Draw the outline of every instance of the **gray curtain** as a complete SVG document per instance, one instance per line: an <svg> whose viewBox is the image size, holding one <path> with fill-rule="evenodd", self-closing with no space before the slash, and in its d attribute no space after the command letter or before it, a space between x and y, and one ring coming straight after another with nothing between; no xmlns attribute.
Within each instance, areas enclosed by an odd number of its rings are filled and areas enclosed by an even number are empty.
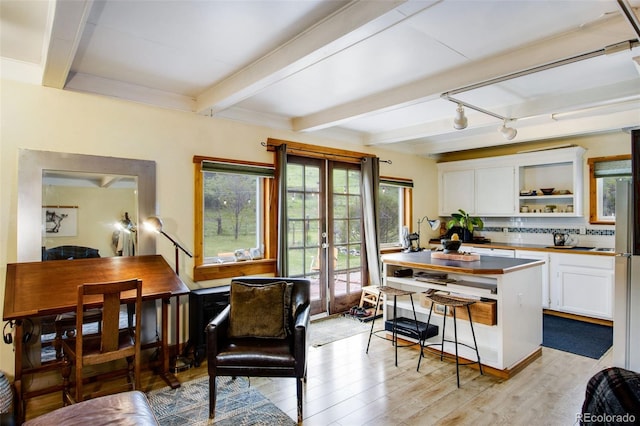
<svg viewBox="0 0 640 426"><path fill-rule="evenodd" d="M370 281L371 285L378 286L382 286L381 275L381 265L379 257L379 246L378 225L377 221L378 215L379 168L379 158L375 157L366 157L361 160L361 183L362 205L364 228L364 237L366 258Z"/></svg>
<svg viewBox="0 0 640 426"><path fill-rule="evenodd" d="M277 269L276 276L287 276L288 270L288 253L287 246L288 226L287 203L287 148L286 144L282 144L276 148L276 166L277 174L276 179L278 191L278 198L277 202L278 206L278 229L277 258L276 267Z"/></svg>

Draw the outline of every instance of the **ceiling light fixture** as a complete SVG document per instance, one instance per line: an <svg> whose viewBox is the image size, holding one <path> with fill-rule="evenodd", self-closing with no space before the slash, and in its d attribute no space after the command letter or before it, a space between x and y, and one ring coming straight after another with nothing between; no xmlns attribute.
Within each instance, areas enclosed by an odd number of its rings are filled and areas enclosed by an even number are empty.
<svg viewBox="0 0 640 426"><path fill-rule="evenodd" d="M450 93L442 93L441 98L457 104L456 115L454 119L454 128L460 130L466 128L468 123L465 115L463 107L469 108L482 113L496 118L503 121L503 125L498 129L506 140L513 140L517 134L517 130L506 126L507 121L514 121L517 119L502 116L498 114L457 99L450 96Z"/></svg>
<svg viewBox="0 0 640 426"><path fill-rule="evenodd" d="M454 119L454 128L458 130L461 130L466 128L468 124L468 122L467 118L464 113L464 109L462 104L458 102L458 106L456 110L456 115Z"/></svg>
<svg viewBox="0 0 640 426"><path fill-rule="evenodd" d="M503 136L506 140L513 140L517 134L517 130L514 128L510 127L506 127L506 122L507 122L506 118L503 122L503 125L499 128L498 129L499 131Z"/></svg>

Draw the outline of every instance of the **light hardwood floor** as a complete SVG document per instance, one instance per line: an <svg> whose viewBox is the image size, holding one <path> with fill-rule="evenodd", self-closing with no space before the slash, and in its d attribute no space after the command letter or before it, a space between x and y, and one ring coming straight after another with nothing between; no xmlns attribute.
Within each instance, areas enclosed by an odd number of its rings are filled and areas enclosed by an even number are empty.
<svg viewBox="0 0 640 426"><path fill-rule="evenodd" d="M417 347L399 348L398 368L394 366L394 352L390 342L373 337L369 353L365 355L368 333L361 334L318 347L309 347L308 377L304 399L304 425L311 425L497 425L574 425L582 404L586 384L591 376L611 363L610 351L600 361L546 348L542 348L542 356L512 378L504 381L488 375L480 376L478 370L461 366L461 388L456 387L455 364L440 361L438 357L429 356L422 361L420 372L416 371L419 351ZM275 378L251 378L249 382L292 418L296 418L295 383L293 379ZM28 406L27 417L31 418L60 406L61 397L57 394L31 399ZM165 387L165 383L147 370L142 379L144 391ZM176 374L182 382L207 374L205 363L198 367Z"/></svg>

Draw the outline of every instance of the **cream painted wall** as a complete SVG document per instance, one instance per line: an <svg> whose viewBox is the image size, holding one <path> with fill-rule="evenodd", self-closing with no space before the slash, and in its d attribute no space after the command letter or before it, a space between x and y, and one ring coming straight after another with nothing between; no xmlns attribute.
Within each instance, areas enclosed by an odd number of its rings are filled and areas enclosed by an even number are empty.
<svg viewBox="0 0 640 426"><path fill-rule="evenodd" d="M0 79L0 288L4 289L7 263L15 262L17 257L17 168L18 150L22 148L37 150L120 157L155 161L157 168L157 197L158 213L165 221L165 230L174 236L188 248L193 248L194 219L193 200L193 156L198 155L238 159L261 162L273 162L273 155L259 144L269 137L378 154L382 160L391 160L392 164L381 163L381 175L411 178L415 181L414 217L437 216L437 178L434 160L358 146L350 146L340 141L324 139L315 135L272 129L152 107L121 100L42 87ZM11 346L2 344L0 348L0 369L13 376L13 355ZM181 278L192 288L204 284L191 282L192 261L182 254L180 260ZM172 265L174 256L172 244L164 239L158 239L157 250ZM0 297L2 310L4 306L4 290Z"/></svg>
<svg viewBox="0 0 640 426"><path fill-rule="evenodd" d="M112 237L115 230L115 224L124 218L124 213L128 212L132 218L137 210L137 194L134 188L117 188L78 187L46 185L43 191L43 204L49 206L77 206L77 235L72 237L58 237L53 234L46 234L43 238L43 246L51 248L63 245L76 245L94 248L99 250L100 256L105 257L116 256L115 249L112 244Z"/></svg>

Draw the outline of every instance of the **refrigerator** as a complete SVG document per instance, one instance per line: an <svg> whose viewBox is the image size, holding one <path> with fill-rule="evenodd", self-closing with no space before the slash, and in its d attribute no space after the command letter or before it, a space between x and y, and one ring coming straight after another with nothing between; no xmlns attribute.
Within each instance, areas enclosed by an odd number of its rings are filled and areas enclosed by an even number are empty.
<svg viewBox="0 0 640 426"><path fill-rule="evenodd" d="M639 164L632 164L634 180L617 180L616 189L615 268L614 313L613 340L613 365L640 373L640 251L639 224L640 216L638 212L640 201L632 182L636 181L636 171Z"/></svg>

